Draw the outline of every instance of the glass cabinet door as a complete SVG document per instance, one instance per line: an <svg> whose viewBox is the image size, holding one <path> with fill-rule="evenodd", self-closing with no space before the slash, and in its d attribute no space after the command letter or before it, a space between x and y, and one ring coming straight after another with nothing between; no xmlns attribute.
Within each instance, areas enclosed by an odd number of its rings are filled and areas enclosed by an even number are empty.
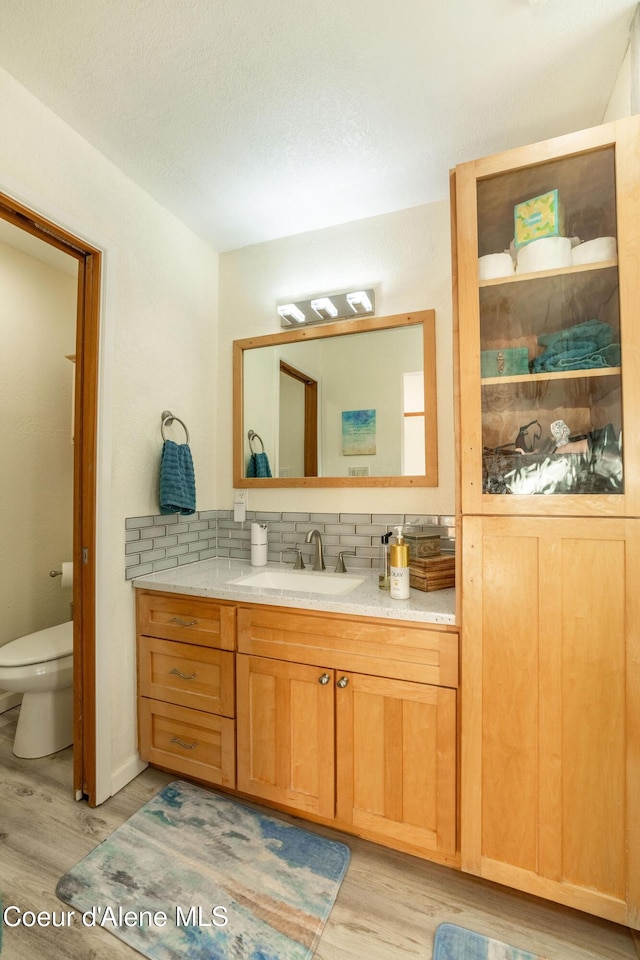
<svg viewBox="0 0 640 960"><path fill-rule="evenodd" d="M610 148L550 163L477 183L479 276L509 270L507 277L479 279L483 465L483 492L489 494L615 494L623 492L621 368L614 150ZM502 258L493 255L506 250Z"/></svg>
<svg viewBox="0 0 640 960"><path fill-rule="evenodd" d="M619 258L620 200L617 189L618 167L615 142L604 142L590 149L551 158L500 170L499 157L458 167L458 293L463 502L466 483L476 507L468 501L466 511L476 512L480 496L484 512L496 512L489 501L507 494L511 504L496 511L507 512L515 505L512 497L624 497L626 454L623 444L623 359ZM539 505L542 511L565 512L566 501L553 507ZM585 511L585 502L568 510L577 513ZM526 149L512 152L525 159ZM609 504L605 512L620 512ZM493 171L482 176L482 167Z"/></svg>

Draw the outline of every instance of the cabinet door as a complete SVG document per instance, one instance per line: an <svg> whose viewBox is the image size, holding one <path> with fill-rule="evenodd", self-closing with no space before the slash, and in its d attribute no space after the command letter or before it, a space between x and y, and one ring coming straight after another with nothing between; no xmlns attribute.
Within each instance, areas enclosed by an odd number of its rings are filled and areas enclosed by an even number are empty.
<svg viewBox="0 0 640 960"><path fill-rule="evenodd" d="M640 204L640 120L636 117L458 166L455 172L455 192L458 338L459 346L458 386L461 450L461 497L463 513L631 516L640 514L640 450L629 432L640 401L640 388L632 370L637 355L640 306L638 263ZM521 225L545 221L556 222L561 236L536 238Z"/></svg>
<svg viewBox="0 0 640 960"><path fill-rule="evenodd" d="M334 702L333 672L306 665L237 654L237 742L238 790L329 819L334 817Z"/></svg>
<svg viewBox="0 0 640 960"><path fill-rule="evenodd" d="M462 772L461 847L463 869L616 921L634 923L640 901L640 839L638 835L640 682L640 605L637 579L640 566L640 520L468 518L463 518Z"/></svg>
<svg viewBox="0 0 640 960"><path fill-rule="evenodd" d="M400 844L404 849L454 854L456 847L456 690L406 681L337 672L336 700L338 763L337 803L339 820L367 836L383 838Z"/></svg>

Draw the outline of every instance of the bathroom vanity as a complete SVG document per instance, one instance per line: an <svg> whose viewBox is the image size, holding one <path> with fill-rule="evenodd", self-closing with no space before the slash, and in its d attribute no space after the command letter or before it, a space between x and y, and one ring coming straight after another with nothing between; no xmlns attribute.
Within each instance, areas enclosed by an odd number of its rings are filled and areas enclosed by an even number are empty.
<svg viewBox="0 0 640 960"><path fill-rule="evenodd" d="M140 756L157 766L413 854L457 865L457 742L458 632L454 622L454 590L425 594L412 589L409 601L391 601L388 592L378 590L376 570L356 578L343 575L344 583L355 582L350 592L336 594L245 585L253 572L248 563L217 558L136 580ZM317 573L314 583L336 581L335 575Z"/></svg>

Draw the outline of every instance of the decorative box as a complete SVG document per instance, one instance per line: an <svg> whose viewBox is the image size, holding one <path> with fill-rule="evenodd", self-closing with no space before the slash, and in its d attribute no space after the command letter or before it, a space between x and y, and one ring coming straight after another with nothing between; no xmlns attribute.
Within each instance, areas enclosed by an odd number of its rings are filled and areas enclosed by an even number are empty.
<svg viewBox="0 0 640 960"><path fill-rule="evenodd" d="M439 528L432 528L426 531L420 530L403 533L404 540L409 546L410 563L415 558L420 558L432 556L439 556L441 551L441 532Z"/></svg>
<svg viewBox="0 0 640 960"><path fill-rule="evenodd" d="M489 350L481 351L481 377L484 378L515 375L525 374L529 373L529 356L527 347L519 347L515 348L507 348L500 350Z"/></svg>
<svg viewBox="0 0 640 960"><path fill-rule="evenodd" d="M517 249L535 240L548 237L564 236L564 211L558 195L558 190L556 189L515 205L514 210L514 242Z"/></svg>
<svg viewBox="0 0 640 960"><path fill-rule="evenodd" d="M409 572L410 576L410 587L426 592L453 587L455 586L455 556L439 556L419 559L411 559Z"/></svg>

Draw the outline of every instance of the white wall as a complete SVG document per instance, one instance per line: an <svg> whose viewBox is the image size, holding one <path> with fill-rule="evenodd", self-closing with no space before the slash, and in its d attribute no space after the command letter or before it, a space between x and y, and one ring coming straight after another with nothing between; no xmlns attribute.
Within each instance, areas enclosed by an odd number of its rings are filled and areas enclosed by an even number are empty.
<svg viewBox="0 0 640 960"><path fill-rule="evenodd" d="M0 338L3 346L0 358L0 446L2 453L1 493L3 508L0 578L3 599L0 626L0 644L70 619L71 589L61 588L61 578L51 579L48 572L72 557L73 494L72 393L74 366L65 356L75 354L77 279L0 242Z"/></svg>
<svg viewBox="0 0 640 960"><path fill-rule="evenodd" d="M170 409L188 424L195 465L198 505L207 510L216 505L215 460L216 384L210 373L216 366L217 255L206 245L9 76L0 69L0 188L82 237L105 249L105 297L102 324L99 444L98 647L99 798L104 798L137 772L135 690L135 645L133 587L124 578L124 517L156 513L161 411Z"/></svg>
<svg viewBox="0 0 640 960"><path fill-rule="evenodd" d="M218 380L220 395L217 429L220 444L217 471L218 508L231 508L233 500L231 462L232 437L231 422L232 385L231 341L280 331L276 303L308 299L311 294L373 287L376 291L376 315L383 316L433 308L436 312L439 461L439 484L437 488L315 489L249 490L248 509L347 512L404 512L447 514L454 513L454 469L451 272L450 253L450 214L448 200L257 245L221 254L219 315L220 341ZM384 377L383 370L371 370L371 377Z"/></svg>
<svg viewBox="0 0 640 960"><path fill-rule="evenodd" d="M638 5L631 25L629 44L610 97L603 118L602 123L614 121L640 112L640 5Z"/></svg>

